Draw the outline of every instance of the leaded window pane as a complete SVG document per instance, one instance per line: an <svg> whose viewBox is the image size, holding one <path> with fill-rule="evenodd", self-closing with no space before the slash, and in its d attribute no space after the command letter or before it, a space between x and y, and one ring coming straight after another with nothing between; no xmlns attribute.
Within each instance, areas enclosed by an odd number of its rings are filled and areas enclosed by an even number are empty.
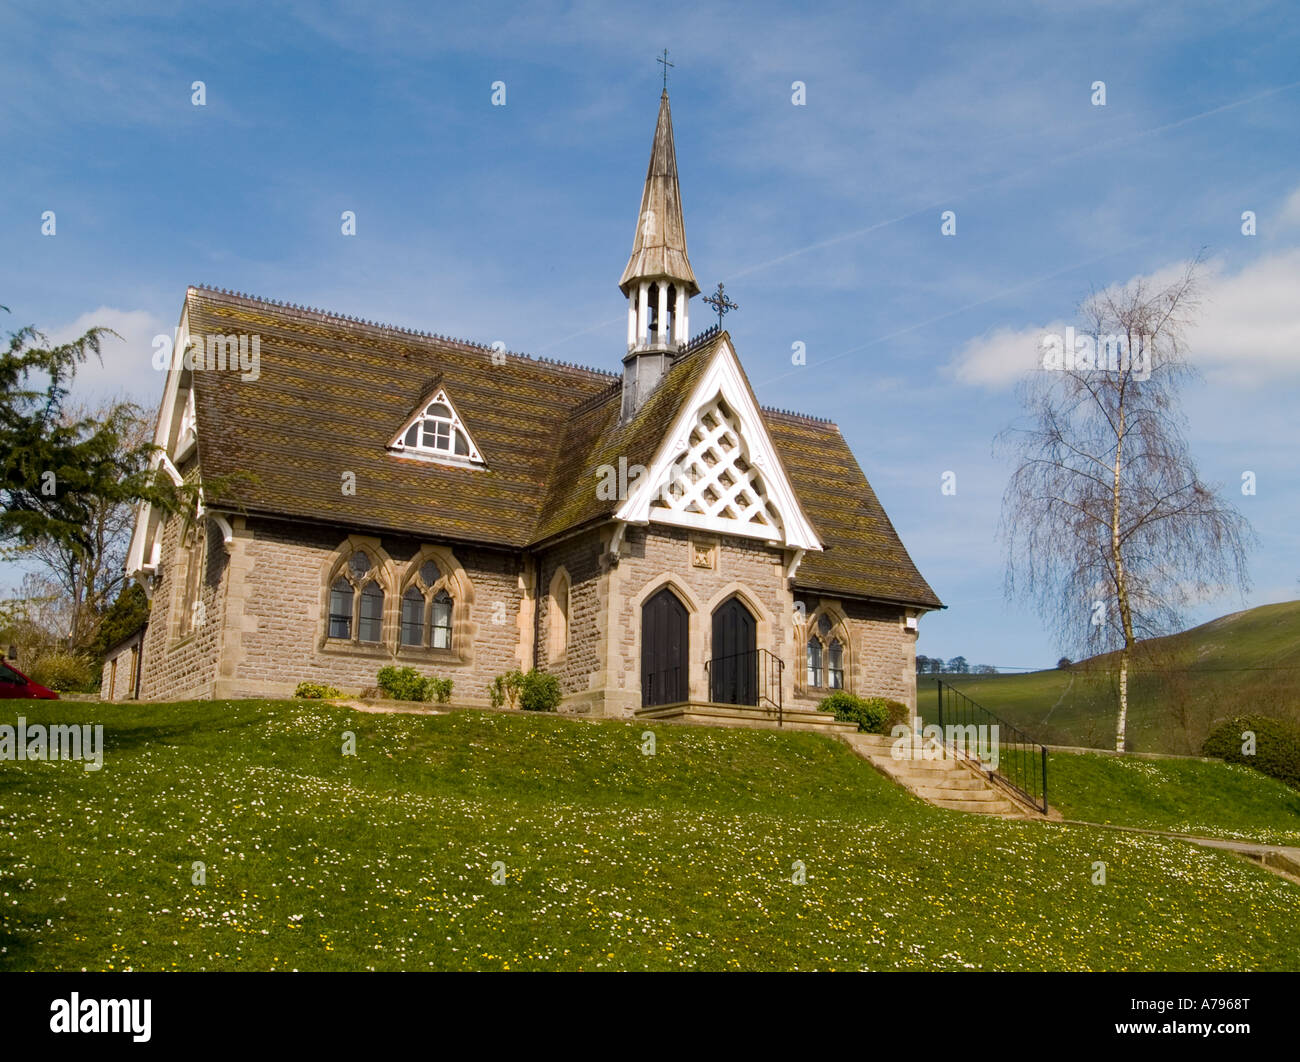
<svg viewBox="0 0 1300 1062"><path fill-rule="evenodd" d="M349 563L350 570L359 579L365 575L371 568L371 564L367 554L363 551L358 550L351 557Z"/></svg>
<svg viewBox="0 0 1300 1062"><path fill-rule="evenodd" d="M351 628L353 605L353 587L346 578L340 577L332 586L330 594L329 617L329 638L349 639L351 635Z"/></svg>
<svg viewBox="0 0 1300 1062"><path fill-rule="evenodd" d="M440 591L435 597L432 604L431 641L433 648L451 649L452 617L452 601L445 591Z"/></svg>
<svg viewBox="0 0 1300 1062"><path fill-rule="evenodd" d="M431 560L424 562L419 570L419 575L426 587L431 587L437 582L440 577L440 572L436 563Z"/></svg>
<svg viewBox="0 0 1300 1062"><path fill-rule="evenodd" d="M402 644L406 646L419 646L423 645L424 623L424 597L416 587L410 587L403 597L401 632Z"/></svg>
<svg viewBox="0 0 1300 1062"><path fill-rule="evenodd" d="M843 648L839 640L833 640L828 649L828 685L833 689L843 689Z"/></svg>
<svg viewBox="0 0 1300 1062"><path fill-rule="evenodd" d="M809 687L822 687L822 645L817 639L811 639L807 645L807 683Z"/></svg>
<svg viewBox="0 0 1300 1062"><path fill-rule="evenodd" d="M372 580L362 589L360 604L360 617L358 625L358 636L360 641L372 643L381 641L383 602L383 590Z"/></svg>

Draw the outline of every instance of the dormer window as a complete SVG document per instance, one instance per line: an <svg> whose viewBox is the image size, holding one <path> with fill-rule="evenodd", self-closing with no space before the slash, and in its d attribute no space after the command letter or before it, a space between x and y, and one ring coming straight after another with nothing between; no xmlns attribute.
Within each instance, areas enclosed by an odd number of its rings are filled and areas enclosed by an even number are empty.
<svg viewBox="0 0 1300 1062"><path fill-rule="evenodd" d="M401 433L390 445L389 449L405 455L455 463L483 465L482 458L445 391L440 389L405 427Z"/></svg>

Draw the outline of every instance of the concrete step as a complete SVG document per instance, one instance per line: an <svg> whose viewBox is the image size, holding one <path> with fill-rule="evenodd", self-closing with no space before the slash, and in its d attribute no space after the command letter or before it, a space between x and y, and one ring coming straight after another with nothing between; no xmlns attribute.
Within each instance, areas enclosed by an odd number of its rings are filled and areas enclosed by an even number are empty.
<svg viewBox="0 0 1300 1062"><path fill-rule="evenodd" d="M947 759L939 760L925 760L897 759L887 754L870 753L867 758L875 764L903 773L915 773L934 774L949 773L962 769L960 765L955 761Z"/></svg>
<svg viewBox="0 0 1300 1062"><path fill-rule="evenodd" d="M987 782L966 772L953 772L947 775L919 775L914 777L916 784L932 790L953 793L990 791L990 787Z"/></svg>
<svg viewBox="0 0 1300 1062"><path fill-rule="evenodd" d="M978 802L943 799L933 799L928 801L934 805L951 810L977 814L1019 819L1028 817L1025 811L1007 800L1000 798L993 801Z"/></svg>
<svg viewBox="0 0 1300 1062"><path fill-rule="evenodd" d="M912 791L924 799L937 801L944 800L962 803L991 803L1004 801L1003 797L995 791L986 787L971 789L948 789L925 785L914 787Z"/></svg>
<svg viewBox="0 0 1300 1062"><path fill-rule="evenodd" d="M839 735L855 753L893 781L934 806L981 815L1011 819L1025 819L1031 814L980 773L963 763L951 758L928 759L894 758L893 745L885 736L858 734Z"/></svg>

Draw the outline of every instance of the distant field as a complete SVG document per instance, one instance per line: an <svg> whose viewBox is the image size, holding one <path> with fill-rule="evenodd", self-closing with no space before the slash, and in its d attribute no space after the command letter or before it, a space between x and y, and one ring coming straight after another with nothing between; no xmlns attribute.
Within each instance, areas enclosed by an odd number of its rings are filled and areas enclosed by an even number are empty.
<svg viewBox="0 0 1300 1062"><path fill-rule="evenodd" d="M1195 754L1214 723L1232 715L1255 711L1300 721L1300 602L1287 602L1236 613L1170 637L1143 643L1135 673L1130 676L1129 750ZM1113 749L1118 695L1108 657L1098 657L1065 671L1049 670L1023 674L939 676L946 682L1043 743ZM928 722L936 711L935 676L918 677L918 706Z"/></svg>
<svg viewBox="0 0 1300 1062"><path fill-rule="evenodd" d="M261 701L120 705L44 701L0 705L4 722L105 724L104 768L87 772L76 762L0 762L0 968L14 970L496 970L512 969L721 970L1293 970L1300 966L1300 888L1238 858L1177 841L1103 829L987 819L923 804L822 734L701 728L470 711L441 716L366 714L325 704ZM1098 815L1108 782L1081 773L1079 807ZM356 735L356 756L341 755L344 732ZM1096 862L1106 863L1106 883L1093 884ZM656 735L654 755L644 754L646 729ZM1124 801L1142 803L1139 785Z"/></svg>

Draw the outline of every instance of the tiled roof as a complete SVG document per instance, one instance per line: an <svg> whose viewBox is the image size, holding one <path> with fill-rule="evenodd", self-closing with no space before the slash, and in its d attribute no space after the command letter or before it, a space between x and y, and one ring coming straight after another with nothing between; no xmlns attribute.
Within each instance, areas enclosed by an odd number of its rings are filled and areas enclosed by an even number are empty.
<svg viewBox="0 0 1300 1062"><path fill-rule="evenodd" d="M260 376L248 382L231 370L194 372L199 450L210 506L248 513L521 549L611 516L618 502L596 498L597 473L602 465L650 465L663 436L726 333L712 330L677 360L634 419L621 426L619 378L611 373L515 354L496 365L489 347L206 288L191 288L187 300L190 334L260 335ZM830 422L767 410L763 414L796 492L828 550L806 554L796 582L807 589L937 607L940 601L920 576L838 430ZM486 469L445 465L389 453L385 447L434 387L444 387L481 451ZM341 489L347 472L355 474L355 494Z"/></svg>

